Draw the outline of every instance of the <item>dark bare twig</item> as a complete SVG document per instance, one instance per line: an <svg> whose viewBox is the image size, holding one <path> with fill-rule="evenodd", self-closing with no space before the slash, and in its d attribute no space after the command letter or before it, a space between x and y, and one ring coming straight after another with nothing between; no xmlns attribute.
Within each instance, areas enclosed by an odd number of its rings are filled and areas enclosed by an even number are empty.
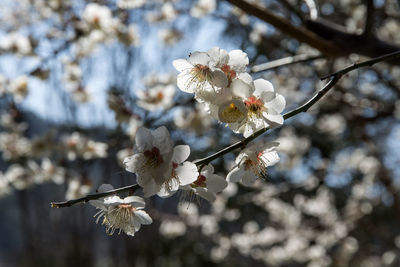
<svg viewBox="0 0 400 267"><path fill-rule="evenodd" d="M322 77L321 80L324 80L334 76L341 76L353 70L364 67L369 66L371 66L379 62L384 61L394 60L395 59L400 58L400 50L395 52L368 60L360 63L356 63L350 66L336 72L327 75Z"/></svg>
<svg viewBox="0 0 400 267"><path fill-rule="evenodd" d="M135 184L119 188L105 192L86 195L85 197L80 198L62 202L51 202L51 207L58 208L69 207L78 203L85 202L85 203L91 200L93 200L108 196L114 194L125 192L132 192L136 191L139 187L139 185Z"/></svg>

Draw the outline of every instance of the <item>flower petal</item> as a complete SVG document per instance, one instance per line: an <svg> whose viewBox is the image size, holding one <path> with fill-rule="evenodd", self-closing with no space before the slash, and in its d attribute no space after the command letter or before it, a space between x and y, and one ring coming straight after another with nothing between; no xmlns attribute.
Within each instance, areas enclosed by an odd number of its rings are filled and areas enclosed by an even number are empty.
<svg viewBox="0 0 400 267"><path fill-rule="evenodd" d="M145 206L145 202L143 198L136 196L130 196L125 198L124 198L123 202L126 204L130 204L136 208L144 208Z"/></svg>
<svg viewBox="0 0 400 267"><path fill-rule="evenodd" d="M225 73L220 70L217 69L211 73L211 78L210 83L215 86L218 87L223 88L227 86L228 86L228 82L229 82L227 78Z"/></svg>
<svg viewBox="0 0 400 267"><path fill-rule="evenodd" d="M239 97L243 99L247 99L248 98L253 94L254 88L249 85L249 84L245 82L240 79L234 79L231 84L230 87L234 95Z"/></svg>
<svg viewBox="0 0 400 267"><path fill-rule="evenodd" d="M187 71L193 68L193 65L188 62L187 60L183 59L176 59L178 60L174 60L172 63L176 70L179 70L177 71L181 72Z"/></svg>
<svg viewBox="0 0 400 267"><path fill-rule="evenodd" d="M282 95L278 94L277 93L276 97L267 103L264 105L266 105L268 109L272 109L276 111L277 113L281 113L284 109L286 104L285 98Z"/></svg>
<svg viewBox="0 0 400 267"><path fill-rule="evenodd" d="M180 164L186 160L189 157L190 153L190 147L187 145L179 145L174 147L173 152L172 161L178 164Z"/></svg>
<svg viewBox="0 0 400 267"><path fill-rule="evenodd" d="M206 178L206 182L207 188L210 192L214 192L215 193L220 192L227 187L228 184L226 180L222 177L218 175L211 175Z"/></svg>
<svg viewBox="0 0 400 267"><path fill-rule="evenodd" d="M139 128L136 133L135 140L136 149L140 152L142 152L148 149L152 148L153 138L153 136L150 130L144 127L139 127Z"/></svg>
<svg viewBox="0 0 400 267"><path fill-rule="evenodd" d="M208 66L210 59L209 55L207 53L203 52L193 52L189 57L188 62L192 64L192 65L196 65L199 64L204 66Z"/></svg>
<svg viewBox="0 0 400 267"><path fill-rule="evenodd" d="M244 170L242 169L237 166L231 170L228 174L227 177L227 181L232 182L239 182L241 180L244 173Z"/></svg>
<svg viewBox="0 0 400 267"><path fill-rule="evenodd" d="M257 179L258 178L254 173L249 171L245 171L241 181L242 184L246 186L252 186Z"/></svg>
<svg viewBox="0 0 400 267"><path fill-rule="evenodd" d="M193 190L195 193L196 194L210 202L214 202L216 198L215 193L213 193L204 189L205 188L198 187L200 188L194 188L194 190Z"/></svg>
<svg viewBox="0 0 400 267"><path fill-rule="evenodd" d="M197 167L194 163L190 162L184 162L184 163L176 168L176 174L179 178L179 181L180 185L187 185L192 183L197 180L197 179L199 175L197 168Z"/></svg>
<svg viewBox="0 0 400 267"><path fill-rule="evenodd" d="M245 72L246 70L247 65L249 64L249 60L247 54L240 50L233 50L229 52L229 60L228 65L237 72Z"/></svg>
<svg viewBox="0 0 400 267"><path fill-rule="evenodd" d="M139 219L140 223L146 225L151 224L153 222L151 217L144 211L142 210L138 210L140 211L135 211L134 213L135 217Z"/></svg>

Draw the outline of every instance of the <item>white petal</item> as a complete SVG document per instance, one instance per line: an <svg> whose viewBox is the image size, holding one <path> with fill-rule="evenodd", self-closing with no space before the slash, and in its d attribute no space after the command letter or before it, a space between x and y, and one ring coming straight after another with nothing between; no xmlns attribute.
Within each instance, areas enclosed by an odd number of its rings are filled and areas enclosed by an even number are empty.
<svg viewBox="0 0 400 267"><path fill-rule="evenodd" d="M278 153L275 151L269 151L271 152L264 153L262 156L262 158L265 163L267 163L267 166L271 166L276 164L280 159Z"/></svg>
<svg viewBox="0 0 400 267"><path fill-rule="evenodd" d="M159 197L166 198L171 196L177 192L179 188L179 182L177 179L173 179L169 181L167 182L169 183L164 183L161 187L157 194Z"/></svg>
<svg viewBox="0 0 400 267"><path fill-rule="evenodd" d="M271 127L275 127L283 124L284 120L282 115L281 114L277 115L272 115L265 112L263 112L263 115L265 119L267 119Z"/></svg>
<svg viewBox="0 0 400 267"><path fill-rule="evenodd" d="M102 200L90 200L89 203L90 204L99 209L106 210L107 210L106 206L104 205L104 201Z"/></svg>
<svg viewBox="0 0 400 267"><path fill-rule="evenodd" d="M136 196L130 196L125 198L124 198L123 202L126 204L130 204L136 208L144 208L145 206L145 202L143 198Z"/></svg>
<svg viewBox="0 0 400 267"><path fill-rule="evenodd" d="M172 63L176 70L180 71L178 72L183 72L189 70L193 68L193 64L192 66L187 60L183 59L176 59L178 60L174 60Z"/></svg>
<svg viewBox="0 0 400 267"><path fill-rule="evenodd" d="M153 222L152 219L145 211L139 210L140 211L135 211L134 213L135 217L139 219L140 223L146 225L151 224Z"/></svg>
<svg viewBox="0 0 400 267"><path fill-rule="evenodd" d="M285 98L282 95L278 94L277 94L275 98L264 105L269 109L272 109L276 111L277 113L281 113L284 109L286 104Z"/></svg>
<svg viewBox="0 0 400 267"><path fill-rule="evenodd" d="M241 99L246 99L250 97L253 94L254 88L249 85L249 84L245 82L240 79L234 79L231 84L230 87L234 95L243 98Z"/></svg>
<svg viewBox="0 0 400 267"><path fill-rule="evenodd" d="M196 89L196 83L190 81L192 76L187 73L183 72L177 76L177 85L179 89L185 92L190 93L194 93Z"/></svg>
<svg viewBox="0 0 400 267"><path fill-rule="evenodd" d="M194 188L194 190L195 194L196 194L210 202L214 202L216 198L215 193L210 192L204 189L204 188L198 187L200 188Z"/></svg>
<svg viewBox="0 0 400 267"><path fill-rule="evenodd" d="M194 65L199 64L204 66L208 66L208 64L210 60L210 58L208 54L204 52L195 52L191 54L188 60L192 65Z"/></svg>
<svg viewBox="0 0 400 267"><path fill-rule="evenodd" d="M253 79L251 75L245 72L243 73L239 73L241 74L237 75L236 79L239 79L248 84L251 84L253 81Z"/></svg>
<svg viewBox="0 0 400 267"><path fill-rule="evenodd" d="M212 175L214 172L214 167L210 164L209 164L205 166L201 169L201 174L205 176Z"/></svg>
<svg viewBox="0 0 400 267"><path fill-rule="evenodd" d="M270 92L274 92L274 88L272 84L268 81L263 79L258 79L254 81L255 91L260 92L268 91Z"/></svg>
<svg viewBox="0 0 400 267"><path fill-rule="evenodd" d="M227 64L229 59L229 55L228 54L225 50L218 47L216 47L209 49L207 52L209 55L212 62L216 64L215 65L221 66Z"/></svg>
<svg viewBox="0 0 400 267"><path fill-rule="evenodd" d="M141 154L135 154L124 159L123 164L125 165L125 169L130 172L134 172L133 173L137 172L137 171L139 167L140 169L144 162L144 155L140 153Z"/></svg>
<svg viewBox="0 0 400 267"><path fill-rule="evenodd" d="M232 182L239 182L241 180L244 173L244 171L243 169L236 166L236 167L229 172L227 176L227 181Z"/></svg>
<svg viewBox="0 0 400 267"><path fill-rule="evenodd" d="M104 204L107 205L115 205L124 204L123 199L122 199L118 196L109 196L104 199Z"/></svg>
<svg viewBox="0 0 400 267"><path fill-rule="evenodd" d="M149 197L154 195L160 190L160 186L156 184L153 180L148 180L148 181L143 187L144 198L145 197Z"/></svg>
<svg viewBox="0 0 400 267"><path fill-rule="evenodd" d="M131 222L134 228L134 232L133 233L139 231L141 227L141 221L138 217L134 216L131 217ZM133 232L129 232L131 233Z"/></svg>
<svg viewBox="0 0 400 267"><path fill-rule="evenodd" d="M187 145L179 145L174 147L173 152L172 161L178 164L180 164L186 160L189 157L190 153L190 147Z"/></svg>
<svg viewBox="0 0 400 267"><path fill-rule="evenodd" d="M215 193L220 192L224 189L225 189L228 184L226 180L222 177L218 175L211 175L206 178L206 182L207 188L210 192L214 192Z"/></svg>
<svg viewBox="0 0 400 267"><path fill-rule="evenodd" d="M153 136L150 130L144 127L140 127L137 131L136 133L135 140L136 149L140 152L142 152L148 149L152 148Z"/></svg>
<svg viewBox="0 0 400 267"><path fill-rule="evenodd" d="M229 82L227 78L225 73L220 70L216 70L211 73L211 79L210 83L215 86L218 87L223 88L227 86L228 86L228 82Z"/></svg>
<svg viewBox="0 0 400 267"><path fill-rule="evenodd" d="M238 72L245 72L246 70L247 65L249 64L249 60L247 54L240 50L233 50L229 52L229 60L228 65L232 67L231 68Z"/></svg>
<svg viewBox="0 0 400 267"><path fill-rule="evenodd" d="M249 171L245 171L241 181L242 184L246 186L250 186L254 184L254 183L257 179L258 178L254 173Z"/></svg>
<svg viewBox="0 0 400 267"><path fill-rule="evenodd" d="M197 179L199 175L196 165L190 162L184 162L184 163L176 168L176 173L179 178L179 181L180 185L187 185L192 183L197 180Z"/></svg>

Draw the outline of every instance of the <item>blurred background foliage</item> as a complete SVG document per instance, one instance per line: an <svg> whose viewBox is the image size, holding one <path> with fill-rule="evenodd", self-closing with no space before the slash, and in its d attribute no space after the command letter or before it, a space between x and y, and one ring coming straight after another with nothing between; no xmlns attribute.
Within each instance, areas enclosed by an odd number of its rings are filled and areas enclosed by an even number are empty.
<svg viewBox="0 0 400 267"><path fill-rule="evenodd" d="M240 0L219 1L207 0L186 1L138 0L69 1L55 0L2 0L0 12L0 209L0 266L277 266L398 266L400 262L400 210L399 189L400 139L399 62L381 63L373 67L354 71L342 78L332 91L308 112L290 119L282 126L259 138L279 141L280 163L270 170L266 181L258 181L251 189L231 183L213 204L195 200L190 205L185 195L164 199L155 197L147 201L147 210L154 220L153 225L145 226L132 238L124 234L107 236L103 227L93 223L94 207L83 205L62 209L50 209L50 201L77 198L94 191L101 183L110 183L117 187L135 183L134 175L124 170L120 160L131 153L136 130L141 124L152 129L166 124L176 144L190 144L192 151L191 160L206 156L242 138L214 121L195 104L192 96L176 89L176 73L171 64L172 60L187 57L190 52L207 50L215 45L227 50L242 49L250 58L249 70L254 78L262 77L271 81L277 92L285 96L288 110L301 104L323 85L320 77L358 61L400 50L400 3L393 0L343 0L339 1L309 0L244 1ZM224 176L232 166L235 155L231 153L214 162L215 169ZM276 59L299 56L306 58L305 62L273 67Z"/></svg>

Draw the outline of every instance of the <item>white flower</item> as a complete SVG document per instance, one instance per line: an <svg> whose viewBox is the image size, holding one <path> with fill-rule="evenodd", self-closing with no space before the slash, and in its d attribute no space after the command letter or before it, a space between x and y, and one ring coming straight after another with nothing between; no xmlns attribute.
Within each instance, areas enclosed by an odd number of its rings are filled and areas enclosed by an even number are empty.
<svg viewBox="0 0 400 267"><path fill-rule="evenodd" d="M135 196L130 196L123 199L117 196L105 197L103 200L91 200L89 203L101 210L95 215L97 224L101 217L104 217L102 224L105 224L107 234L111 235L119 228L119 232L124 231L127 235L134 236L135 232L139 231L141 227L141 224L147 225L152 223L152 219L146 212L142 210L145 206L145 202L141 197ZM109 191L113 189L111 185L102 185L98 191L100 192Z"/></svg>
<svg viewBox="0 0 400 267"><path fill-rule="evenodd" d="M248 57L246 53L240 50L233 50L228 53L228 52L223 49L215 47L208 50L207 53L210 56L213 66L222 70L226 75L228 79L230 84L234 78L238 77L239 74L245 72L249 61Z"/></svg>
<svg viewBox="0 0 400 267"><path fill-rule="evenodd" d="M117 6L122 9L133 9L142 7L146 2L146 0L118 0L117 2Z"/></svg>
<svg viewBox="0 0 400 267"><path fill-rule="evenodd" d="M174 122L176 126L185 130L190 131L194 131L198 134L201 134L209 130L213 122L212 117L206 113L205 109L200 106L200 104L197 104L195 109L183 108L178 109L175 114L174 118Z"/></svg>
<svg viewBox="0 0 400 267"><path fill-rule="evenodd" d="M211 64L211 60L210 56L206 53L202 52L195 52L190 55L188 60L182 59L178 59L173 61L173 65L177 70L181 72L178 76L177 81L178 88L185 92L191 93L195 93L199 91L211 88L215 91L228 85L228 80L226 76L222 70L214 68Z"/></svg>
<svg viewBox="0 0 400 267"><path fill-rule="evenodd" d="M190 13L192 16L197 18L200 17L207 15L215 11L216 7L216 0L198 0L198 2L191 8Z"/></svg>
<svg viewBox="0 0 400 267"><path fill-rule="evenodd" d="M100 5L96 3L89 3L85 8L84 13L83 11L82 18L91 26L102 30L105 32L109 32L109 31L114 29L116 25L116 21L112 18L112 14L110 9L106 6Z"/></svg>
<svg viewBox="0 0 400 267"><path fill-rule="evenodd" d="M279 143L273 142L275 143L258 144L254 144L241 152L237 157L235 161L236 165L227 175L227 180L230 182L240 182L246 186L251 186L255 182L257 178L266 178L267 172L267 167L276 164L279 160L279 156L275 150Z"/></svg>
<svg viewBox="0 0 400 267"><path fill-rule="evenodd" d="M10 52L14 52L19 54L22 55L27 55L31 53L32 51L32 47L29 38L17 32L12 32L0 38L0 49L6 50Z"/></svg>
<svg viewBox="0 0 400 267"><path fill-rule="evenodd" d="M161 29L158 33L158 38L164 42L164 44L168 45L172 45L176 43L182 39L182 33L179 31L180 30L167 28L168 29Z"/></svg>
<svg viewBox="0 0 400 267"><path fill-rule="evenodd" d="M161 224L159 230L162 235L166 238L171 239L184 235L186 232L186 224L181 221L164 220Z"/></svg>
<svg viewBox="0 0 400 267"><path fill-rule="evenodd" d="M138 100L137 105L147 110L152 111L159 109L166 109L172 106L173 102L172 101L176 91L175 86L171 85L157 85L145 91L138 91L137 94Z"/></svg>
<svg viewBox="0 0 400 267"><path fill-rule="evenodd" d="M157 195L161 197L168 197L172 195L177 192L180 187L188 185L196 181L199 174L197 168L197 167L194 163L185 161L189 157L190 151L190 147L186 145L179 145L174 147L173 155L171 164L172 164L171 174L163 184L160 190Z"/></svg>
<svg viewBox="0 0 400 267"><path fill-rule="evenodd" d="M231 85L232 95L233 93L232 101L220 106L218 112L221 122L227 121L230 117L237 118L237 109L231 107L232 103L238 108L241 106L233 102L239 99L243 102L247 112L245 120L237 121L227 124L235 132L240 132L246 137L265 127L272 127L283 124L283 116L280 114L283 110L286 103L284 97L281 95L276 93L271 83L263 79L258 79L251 83L244 82L243 80L235 79Z"/></svg>
<svg viewBox="0 0 400 267"><path fill-rule="evenodd" d="M23 75L24 76L19 76L19 77L15 79L10 82L9 91L13 96L16 102L20 103L21 102L24 100L28 93L28 80L27 76Z"/></svg>
<svg viewBox="0 0 400 267"><path fill-rule="evenodd" d="M213 174L214 170L213 166L210 164L203 167L200 173L195 181L189 185L182 188L183 189L193 191L197 195L211 202L213 202L216 198L216 193L223 191L228 185L227 181L222 177L218 175Z"/></svg>
<svg viewBox="0 0 400 267"><path fill-rule="evenodd" d="M134 148L135 154L129 157L125 158L124 163L126 170L137 174L137 183L142 187L146 197L156 194L159 190L161 186L168 178L168 176L171 172L172 166L171 162L173 153L173 145L168 131L166 127L162 126L154 130L150 130L141 126L137 131L135 139L136 143Z"/></svg>

